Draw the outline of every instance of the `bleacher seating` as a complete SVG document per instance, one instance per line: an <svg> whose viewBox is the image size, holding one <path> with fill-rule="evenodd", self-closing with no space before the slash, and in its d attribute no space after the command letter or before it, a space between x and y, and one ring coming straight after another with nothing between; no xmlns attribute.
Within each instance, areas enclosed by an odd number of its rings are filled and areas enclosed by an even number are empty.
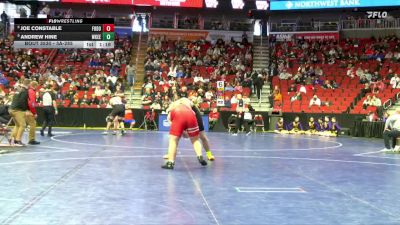
<svg viewBox="0 0 400 225"><path fill-rule="evenodd" d="M207 100L203 97L198 104L203 111L216 107L216 80L224 80L226 84L231 84L234 89L225 91L224 95L230 98L236 94L240 94L250 98L251 92L250 86L242 86L242 82L237 82L237 80L242 80L245 73L251 73L252 67L252 45L248 43L227 43L219 42L214 45L204 40L190 41L175 41L161 40L155 37L151 37L148 44L148 53L146 62L149 60L151 66L146 70L147 75L146 81L151 80L154 87L152 92L163 92L165 87L170 88L174 85L165 85L166 82L171 82L172 77L177 77L176 82L177 90L184 86L188 88L189 95L193 94L200 88L205 91L210 90L214 93L211 101ZM177 65L177 73L181 69L182 75L175 75L169 76L173 60ZM212 61L213 51L217 47L221 53L217 54L215 59ZM153 78L155 70L161 73L158 79ZM203 82L199 82L195 83L195 76L202 78ZM159 68L155 68L154 62L161 62ZM230 108L221 110L234 110L234 106ZM250 58L245 58L246 54L250 54ZM160 45L159 49L153 46ZM195 61L191 57L196 57ZM209 56L209 60L204 59Z"/></svg>
<svg viewBox="0 0 400 225"><path fill-rule="evenodd" d="M391 59L381 60L386 56L382 46L386 44L387 52L391 49L397 49L397 40L388 38L384 41L371 39L341 40L338 44L331 41L320 42L323 50L314 51L318 61L315 63L309 62L310 58L305 54L310 54L311 49L307 46L305 51L300 47L289 43L288 45L280 43L276 44L274 51L274 56L278 65L278 60L289 62L290 67L285 66L284 69L290 74L295 75L300 66L307 64L315 68L320 67L323 72L322 80L334 81L338 86L338 88L332 89L325 89L320 85L309 85L307 93L303 95L302 101L290 102L291 97L297 93L294 92L288 93L288 87L296 81L292 80L282 80L275 76L272 80L272 85L280 87L283 97L283 106L274 106L275 110L281 110L284 112L297 112L314 113L318 112L333 113L345 113L366 114L371 111L374 111L376 107L370 107L364 110L362 107L362 103L365 98L361 93L361 89L365 86L360 83L360 78L357 76L352 77L347 75L347 71L353 67L356 70L361 67L363 71L368 70L372 73L377 71L386 85L383 91L375 95L382 100L382 104L389 99L393 99L399 91L387 85L389 82L387 75L390 68L395 73L400 73L400 62ZM323 106L319 107L315 106L309 107L309 102L313 95L317 95L323 102L332 102L331 106ZM335 49L336 52L340 51L344 54L336 54L334 58L334 62L329 62L328 53L330 49ZM312 46L316 41L308 42L308 46ZM304 58L309 63L301 63ZM295 56L291 58L288 53ZM371 84L375 83L372 80Z"/></svg>

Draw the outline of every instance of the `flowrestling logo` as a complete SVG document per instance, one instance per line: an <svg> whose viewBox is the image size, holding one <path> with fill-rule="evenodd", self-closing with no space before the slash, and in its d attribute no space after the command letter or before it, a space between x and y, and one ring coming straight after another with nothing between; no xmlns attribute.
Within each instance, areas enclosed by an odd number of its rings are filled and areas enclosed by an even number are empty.
<svg viewBox="0 0 400 225"><path fill-rule="evenodd" d="M366 12L367 14L368 19L384 19L388 17L388 13L385 11L368 11Z"/></svg>
<svg viewBox="0 0 400 225"><path fill-rule="evenodd" d="M270 5L270 10L290 10L307 9L340 8L374 7L381 6L396 6L400 5L400 0L387 0L383 1L375 0L287 0L289 1L283 0L271 0Z"/></svg>

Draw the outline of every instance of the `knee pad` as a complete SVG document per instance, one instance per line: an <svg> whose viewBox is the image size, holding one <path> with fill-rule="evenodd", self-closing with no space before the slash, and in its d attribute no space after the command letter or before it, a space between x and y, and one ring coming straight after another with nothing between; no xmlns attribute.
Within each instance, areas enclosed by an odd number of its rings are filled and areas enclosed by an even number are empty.
<svg viewBox="0 0 400 225"><path fill-rule="evenodd" d="M113 117L109 115L109 116L106 117L106 122L113 122L114 118L115 117Z"/></svg>

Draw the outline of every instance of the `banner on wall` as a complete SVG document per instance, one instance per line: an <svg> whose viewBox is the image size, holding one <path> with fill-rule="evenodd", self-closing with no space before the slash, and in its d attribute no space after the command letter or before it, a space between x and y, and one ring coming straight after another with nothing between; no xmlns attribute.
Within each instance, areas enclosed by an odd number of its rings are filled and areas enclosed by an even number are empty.
<svg viewBox="0 0 400 225"><path fill-rule="evenodd" d="M308 33L299 33L295 34L295 37L298 39L315 40L339 40L339 32L312 32Z"/></svg>
<svg viewBox="0 0 400 225"><path fill-rule="evenodd" d="M160 131L169 131L171 126L167 118L167 114L159 114L158 123L159 132ZM209 120L208 115L202 115L202 119L206 133L207 132L209 131Z"/></svg>
<svg viewBox="0 0 400 225"><path fill-rule="evenodd" d="M225 42L229 42L232 39L236 41L236 42L240 42L242 41L242 37L244 34L244 32L242 31L230 31L212 30L207 31L209 32L207 39L207 40L211 41L215 41L219 39L221 39L225 41ZM252 43L253 41L253 33L251 32L245 32L248 42Z"/></svg>
<svg viewBox="0 0 400 225"><path fill-rule="evenodd" d="M242 35L245 34L241 31L230 31L208 30L195 30L173 29L169 29L151 28L149 32L150 36L166 36L170 40L186 40L190 41L194 40L205 39L209 41L215 41L221 39L229 42L233 38L235 41L240 42L242 41ZM247 32L246 34L248 42L253 43L253 35L251 32Z"/></svg>
<svg viewBox="0 0 400 225"><path fill-rule="evenodd" d="M271 33L272 38L279 42L291 41L293 39L294 35L293 33L285 33L273 34Z"/></svg>
<svg viewBox="0 0 400 225"><path fill-rule="evenodd" d="M151 28L149 32L150 36L165 36L170 40L179 40L177 39L191 41L193 40L206 39L208 34L208 32L207 31L199 30L190 30L170 29L165 29Z"/></svg>
<svg viewBox="0 0 400 225"><path fill-rule="evenodd" d="M295 32L271 32L270 34L272 38L276 40L278 42L290 41L294 39L317 40L339 40L339 32L303 32L299 33Z"/></svg>

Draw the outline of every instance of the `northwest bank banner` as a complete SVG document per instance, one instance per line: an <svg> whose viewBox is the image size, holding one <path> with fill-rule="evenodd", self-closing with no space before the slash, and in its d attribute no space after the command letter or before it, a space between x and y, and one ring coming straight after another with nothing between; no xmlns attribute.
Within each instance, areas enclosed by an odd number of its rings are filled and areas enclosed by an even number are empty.
<svg viewBox="0 0 400 225"><path fill-rule="evenodd" d="M270 10L291 10L314 9L319 9L340 8L348 8L369 7L392 6L400 6L400 0L271 0L270 5Z"/></svg>

